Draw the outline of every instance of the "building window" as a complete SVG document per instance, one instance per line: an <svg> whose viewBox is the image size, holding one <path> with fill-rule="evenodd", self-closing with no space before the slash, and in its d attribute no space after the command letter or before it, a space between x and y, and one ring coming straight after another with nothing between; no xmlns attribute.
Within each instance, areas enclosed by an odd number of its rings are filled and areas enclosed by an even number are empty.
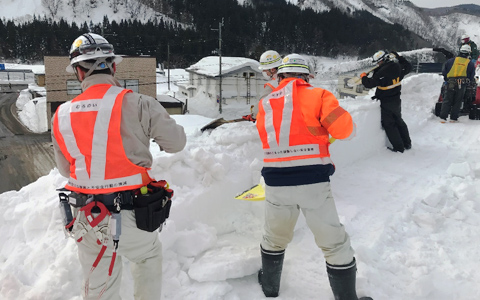
<svg viewBox="0 0 480 300"><path fill-rule="evenodd" d="M121 85L123 88L132 90L134 92L138 93L139 91L139 80L137 79L130 79L126 80L118 80Z"/></svg>
<svg viewBox="0 0 480 300"><path fill-rule="evenodd" d="M81 85L79 81L77 80L67 80L66 84L67 86L67 94L70 95L78 95L82 93Z"/></svg>

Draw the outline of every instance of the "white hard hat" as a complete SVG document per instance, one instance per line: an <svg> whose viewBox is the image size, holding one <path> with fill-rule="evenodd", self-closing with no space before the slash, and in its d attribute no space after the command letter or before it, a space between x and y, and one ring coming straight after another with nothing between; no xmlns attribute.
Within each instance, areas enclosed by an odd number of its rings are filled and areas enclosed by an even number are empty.
<svg viewBox="0 0 480 300"><path fill-rule="evenodd" d="M464 42L468 42L470 38L471 37L467 34L463 34L461 37L462 41Z"/></svg>
<svg viewBox="0 0 480 300"><path fill-rule="evenodd" d="M119 55L115 55L113 46L104 38L97 34L91 33L87 33L78 37L72 44L69 52L70 64L66 67L66 71L70 73L74 73L74 66L79 64L88 69L94 67L95 70L100 70L108 68L112 69L111 65L115 62L117 64L121 62L123 58ZM100 60L99 64L89 63L82 63L83 61Z"/></svg>
<svg viewBox="0 0 480 300"><path fill-rule="evenodd" d="M261 55L260 60L260 64L259 69L262 70L267 70L271 69L276 68L281 64L281 59L282 59L279 53L273 50L268 50Z"/></svg>
<svg viewBox="0 0 480 300"><path fill-rule="evenodd" d="M310 69L307 60L300 55L293 53L295 54L290 54L284 57L281 64L278 68L278 72L279 74L284 73L299 73L310 74Z"/></svg>
<svg viewBox="0 0 480 300"><path fill-rule="evenodd" d="M372 59L374 63L377 63L382 61L390 59L389 58L389 56L387 52L382 50L378 50L373 56Z"/></svg>
<svg viewBox="0 0 480 300"><path fill-rule="evenodd" d="M465 44L461 46L460 49L460 53L464 53L469 54L471 53L471 49L470 45L466 44Z"/></svg>

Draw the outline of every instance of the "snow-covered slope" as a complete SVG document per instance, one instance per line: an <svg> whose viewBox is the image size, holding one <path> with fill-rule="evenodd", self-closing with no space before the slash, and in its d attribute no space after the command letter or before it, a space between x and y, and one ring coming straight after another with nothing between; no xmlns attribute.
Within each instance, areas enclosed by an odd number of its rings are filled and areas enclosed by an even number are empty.
<svg viewBox="0 0 480 300"><path fill-rule="evenodd" d="M74 22L78 24L94 22L94 23L101 23L106 15L110 21L117 21L131 19L137 19L145 21L158 18L168 22L173 20L149 8L135 0L120 0L112 1L106 0L84 1L40 0L0 0L0 18L11 19L19 23L31 21L35 15L38 18L46 17L55 20L63 19L69 22ZM76 5L71 4L76 2Z"/></svg>
<svg viewBox="0 0 480 300"><path fill-rule="evenodd" d="M306 0L302 1L296 0L287 0L303 8L311 8L317 11L325 11L333 8L337 8L347 13L352 13L359 10L364 10L389 23L397 23L414 32L420 36L428 40L433 41L435 45L449 48L453 50L457 49L460 36L464 33L468 33L474 41L480 41L480 15L475 15L457 12L451 13L447 11L440 15L431 13L430 10L426 10L419 8L407 1L385 0Z"/></svg>

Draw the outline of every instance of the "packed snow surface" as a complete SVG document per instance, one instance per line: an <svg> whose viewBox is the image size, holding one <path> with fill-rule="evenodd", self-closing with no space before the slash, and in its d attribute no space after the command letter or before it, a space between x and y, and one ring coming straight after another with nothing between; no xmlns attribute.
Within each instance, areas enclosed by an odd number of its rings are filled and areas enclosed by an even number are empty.
<svg viewBox="0 0 480 300"><path fill-rule="evenodd" d="M410 129L413 147L403 154L386 151L387 140L381 128L379 102L369 99L372 94L363 97L340 99L341 106L351 113L357 126L357 135L352 141L336 141L330 148L337 172L331 177L333 193L340 218L351 238L358 264L357 288L359 296L368 295L377 300L477 299L480 292L479 282L480 230L480 183L480 122L461 117L459 123L442 124L432 113L443 79L438 74L415 74L403 80L402 95L403 116ZM259 246L262 235L264 202L252 202L233 199L236 194L259 182L262 165L262 150L254 123L248 122L230 123L202 133L199 129L217 116L217 105L198 100L189 102L190 114L171 116L184 127L188 137L186 148L177 154L162 153L156 144L151 144L154 161L153 169L156 176L167 180L175 192L171 215L159 236L163 244L163 299L187 300L214 299L239 300L265 299L257 280L256 273L261 266ZM23 299L80 300L81 274L74 239L64 239L56 189L64 186L66 181L55 168L49 174L17 191L10 191L0 194L3 209L0 215L0 299L11 300ZM329 285L322 253L301 216L296 226L294 238L286 251L279 299L333 299ZM250 106L242 102L227 102L222 116L226 119L235 118L248 113ZM124 300L133 300L133 286L129 268L125 266L121 294ZM23 102L23 115L37 114ZM41 118L36 119L38 124L46 121ZM211 112L207 117L199 112Z"/></svg>

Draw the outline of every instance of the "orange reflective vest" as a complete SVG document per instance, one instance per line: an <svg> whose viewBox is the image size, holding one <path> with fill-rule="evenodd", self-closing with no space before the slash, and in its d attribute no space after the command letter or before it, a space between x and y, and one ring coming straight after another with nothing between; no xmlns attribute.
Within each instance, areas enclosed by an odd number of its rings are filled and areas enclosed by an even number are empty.
<svg viewBox="0 0 480 300"><path fill-rule="evenodd" d="M151 180L148 174L148 169L134 164L128 159L123 147L120 129L122 106L124 95L133 91L106 84L99 84L90 87L83 93L72 100L61 105L55 114L53 124L54 135L63 154L70 164L70 176L66 188L72 191L88 194L102 194L134 189L148 184Z"/></svg>
<svg viewBox="0 0 480 300"><path fill-rule="evenodd" d="M354 125L350 114L340 107L337 99L329 92L320 88L314 88L303 80L295 78L287 78L282 81L279 87L270 94L260 101L256 124L264 150L264 167L281 167L285 161L287 166L323 165L331 163L329 151L329 134L338 139L348 138L354 131Z"/></svg>

